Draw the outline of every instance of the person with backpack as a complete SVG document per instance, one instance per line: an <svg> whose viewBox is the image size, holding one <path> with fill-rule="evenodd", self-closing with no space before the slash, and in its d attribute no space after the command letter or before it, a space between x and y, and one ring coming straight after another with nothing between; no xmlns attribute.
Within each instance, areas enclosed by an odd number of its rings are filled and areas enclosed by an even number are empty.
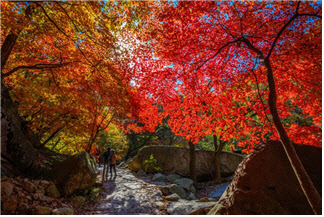
<svg viewBox="0 0 324 217"><path fill-rule="evenodd" d="M117 176L116 173L116 156L114 150L111 151L110 166L110 170L111 176L112 178L112 169L114 169L115 178Z"/></svg>
<svg viewBox="0 0 324 217"><path fill-rule="evenodd" d="M102 177L102 181L103 183L106 177L106 181L108 178L108 171L111 159L111 149L109 146L107 150L103 155L104 166L103 171Z"/></svg>

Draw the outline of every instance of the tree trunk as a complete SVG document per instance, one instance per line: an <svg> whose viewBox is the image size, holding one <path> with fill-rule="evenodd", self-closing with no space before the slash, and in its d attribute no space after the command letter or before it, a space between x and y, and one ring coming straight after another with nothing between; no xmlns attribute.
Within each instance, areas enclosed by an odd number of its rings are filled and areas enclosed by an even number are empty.
<svg viewBox="0 0 324 217"><path fill-rule="evenodd" d="M7 61L12 51L18 37L18 34L11 32L5 39L1 48L1 62L2 70L6 64Z"/></svg>
<svg viewBox="0 0 324 217"><path fill-rule="evenodd" d="M221 181L221 176L220 159L220 155L224 146L225 146L225 142L220 141L219 146L217 143L218 140L216 135L213 135L215 151L214 152L214 163L215 171L214 180L217 184L218 183Z"/></svg>
<svg viewBox="0 0 324 217"><path fill-rule="evenodd" d="M60 132L63 128L64 127L60 127L55 131L42 143L41 144L41 145L35 148L40 149L44 147L48 142L54 138L56 134Z"/></svg>
<svg viewBox="0 0 324 217"><path fill-rule="evenodd" d="M322 215L322 201L321 197L317 191L312 181L308 175L297 154L292 144L286 131L281 122L277 109L276 103L277 97L276 93L274 77L270 62L270 61L267 57L264 62L267 69L267 77L269 88L269 96L268 103L275 127L279 135L281 142L289 160L298 180L303 191L307 199L315 214Z"/></svg>
<svg viewBox="0 0 324 217"><path fill-rule="evenodd" d="M197 185L196 170L196 162L195 149L195 145L190 141L189 140L190 156L189 166L190 170L190 177L194 182L195 187Z"/></svg>

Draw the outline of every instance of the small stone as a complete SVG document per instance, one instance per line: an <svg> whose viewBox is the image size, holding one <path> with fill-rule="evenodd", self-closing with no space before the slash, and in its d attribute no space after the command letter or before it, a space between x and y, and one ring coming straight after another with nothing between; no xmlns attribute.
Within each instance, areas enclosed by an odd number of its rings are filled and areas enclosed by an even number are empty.
<svg viewBox="0 0 324 217"><path fill-rule="evenodd" d="M164 205L164 203L160 201L156 201L158 202L155 202L155 206L158 207L160 207Z"/></svg>
<svg viewBox="0 0 324 217"><path fill-rule="evenodd" d="M22 213L28 212L26 211L29 209L29 205L28 204L23 202L19 202L17 210L21 212Z"/></svg>
<svg viewBox="0 0 324 217"><path fill-rule="evenodd" d="M15 186L21 186L22 184L22 183L16 180L14 180L13 183Z"/></svg>
<svg viewBox="0 0 324 217"><path fill-rule="evenodd" d="M36 193L43 193L44 195L45 191L46 190L41 189L38 189L37 188Z"/></svg>
<svg viewBox="0 0 324 217"><path fill-rule="evenodd" d="M1 185L1 194L4 195L10 196L11 195L13 191L13 187L14 187L11 183L7 182L2 182Z"/></svg>
<svg viewBox="0 0 324 217"><path fill-rule="evenodd" d="M176 180L181 178L181 176L177 174L171 174L166 176L167 181L172 182Z"/></svg>
<svg viewBox="0 0 324 217"><path fill-rule="evenodd" d="M18 193L22 193L23 192L22 188L15 186L14 187L14 191Z"/></svg>
<svg viewBox="0 0 324 217"><path fill-rule="evenodd" d="M204 197L200 199L199 202L209 202L210 200L206 197Z"/></svg>
<svg viewBox="0 0 324 217"><path fill-rule="evenodd" d="M38 193L38 197L40 201L45 201L46 198L44 194L42 193Z"/></svg>
<svg viewBox="0 0 324 217"><path fill-rule="evenodd" d="M145 171L142 169L141 169L137 172L137 176L146 176L147 175Z"/></svg>
<svg viewBox="0 0 324 217"><path fill-rule="evenodd" d="M34 195L33 193L33 198L34 200L38 200L39 198L37 193L35 193Z"/></svg>
<svg viewBox="0 0 324 217"><path fill-rule="evenodd" d="M162 195L161 191L157 191L152 195L155 197L159 198L160 197L161 199Z"/></svg>
<svg viewBox="0 0 324 217"><path fill-rule="evenodd" d="M40 183L40 180L34 180L33 182L37 187Z"/></svg>
<svg viewBox="0 0 324 217"><path fill-rule="evenodd" d="M190 191L188 198L188 200L196 200L196 199L195 195L191 192Z"/></svg>
<svg viewBox="0 0 324 217"><path fill-rule="evenodd" d="M17 194L19 198L21 198L25 197L25 194L23 192L19 191L18 190Z"/></svg>
<svg viewBox="0 0 324 217"><path fill-rule="evenodd" d="M73 209L69 208L57 208L59 209L54 209L52 213L54 215L73 215L74 213Z"/></svg>
<svg viewBox="0 0 324 217"><path fill-rule="evenodd" d="M174 193L175 194L172 194L168 196L167 195L165 199L169 201L178 201L180 198L178 194Z"/></svg>
<svg viewBox="0 0 324 217"><path fill-rule="evenodd" d="M159 182L163 182L165 179L165 175L164 175L160 173L156 173L158 174L154 174L152 178L152 181Z"/></svg>
<svg viewBox="0 0 324 217"><path fill-rule="evenodd" d="M68 204L62 204L64 203L61 204L62 208L72 208L72 206Z"/></svg>
<svg viewBox="0 0 324 217"><path fill-rule="evenodd" d="M26 190L31 193L34 193L36 191L37 187L31 182L27 180L28 181L24 180L26 181L22 184L22 187Z"/></svg>
<svg viewBox="0 0 324 217"><path fill-rule="evenodd" d="M54 201L54 198L47 196L45 196L45 201L48 203L50 203Z"/></svg>
<svg viewBox="0 0 324 217"><path fill-rule="evenodd" d="M50 184L47 180L40 180L39 184L42 185L46 185L46 186Z"/></svg>
<svg viewBox="0 0 324 217"><path fill-rule="evenodd" d="M170 188L171 192L174 193L178 194L180 198L184 199L185 197L186 199L186 193L182 186L176 185L177 184L172 184Z"/></svg>
<svg viewBox="0 0 324 217"><path fill-rule="evenodd" d="M2 202L2 210L5 211L12 211L16 210L17 206L17 200L14 196L10 195L11 196L4 196L1 198Z"/></svg>
<svg viewBox="0 0 324 217"><path fill-rule="evenodd" d="M71 200L71 204L75 209L80 207L83 206L86 200L87 199L81 196L77 196L75 197Z"/></svg>
<svg viewBox="0 0 324 217"><path fill-rule="evenodd" d="M163 196L167 196L173 193L171 191L170 189L170 186L162 186L160 190L161 190Z"/></svg>
<svg viewBox="0 0 324 217"><path fill-rule="evenodd" d="M45 190L47 196L48 194L48 196L57 198L60 197L60 193L59 192L54 184L49 185Z"/></svg>
<svg viewBox="0 0 324 217"><path fill-rule="evenodd" d="M52 209L48 207L40 206L39 207L35 207L32 211L32 214L35 215L50 215L52 213Z"/></svg>

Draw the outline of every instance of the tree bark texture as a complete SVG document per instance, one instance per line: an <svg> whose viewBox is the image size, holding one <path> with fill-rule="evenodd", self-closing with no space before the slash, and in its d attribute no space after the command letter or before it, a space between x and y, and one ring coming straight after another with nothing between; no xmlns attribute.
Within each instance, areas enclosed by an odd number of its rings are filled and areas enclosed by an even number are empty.
<svg viewBox="0 0 324 217"><path fill-rule="evenodd" d="M269 97L268 102L271 114L273 118L273 122L278 133L282 144L285 151L298 180L305 195L307 199L315 214L322 214L322 200L313 183L306 171L300 160L292 143L284 127L283 126L279 116L277 107L276 103L277 97L275 84L274 77L270 62L267 57L265 60L265 65L267 69L267 77L269 88Z"/></svg>

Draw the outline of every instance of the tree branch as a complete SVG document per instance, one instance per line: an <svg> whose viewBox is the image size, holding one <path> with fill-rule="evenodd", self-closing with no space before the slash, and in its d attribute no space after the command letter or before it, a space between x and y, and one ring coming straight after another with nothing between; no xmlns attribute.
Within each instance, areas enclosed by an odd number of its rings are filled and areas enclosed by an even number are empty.
<svg viewBox="0 0 324 217"><path fill-rule="evenodd" d="M22 69L49 69L62 67L72 63L75 63L73 62L69 62L65 63L49 64L37 64L30 66L20 66L16 67L8 72L9 73L2 74L2 77L7 77L19 70ZM74 61L77 62L79 61Z"/></svg>

